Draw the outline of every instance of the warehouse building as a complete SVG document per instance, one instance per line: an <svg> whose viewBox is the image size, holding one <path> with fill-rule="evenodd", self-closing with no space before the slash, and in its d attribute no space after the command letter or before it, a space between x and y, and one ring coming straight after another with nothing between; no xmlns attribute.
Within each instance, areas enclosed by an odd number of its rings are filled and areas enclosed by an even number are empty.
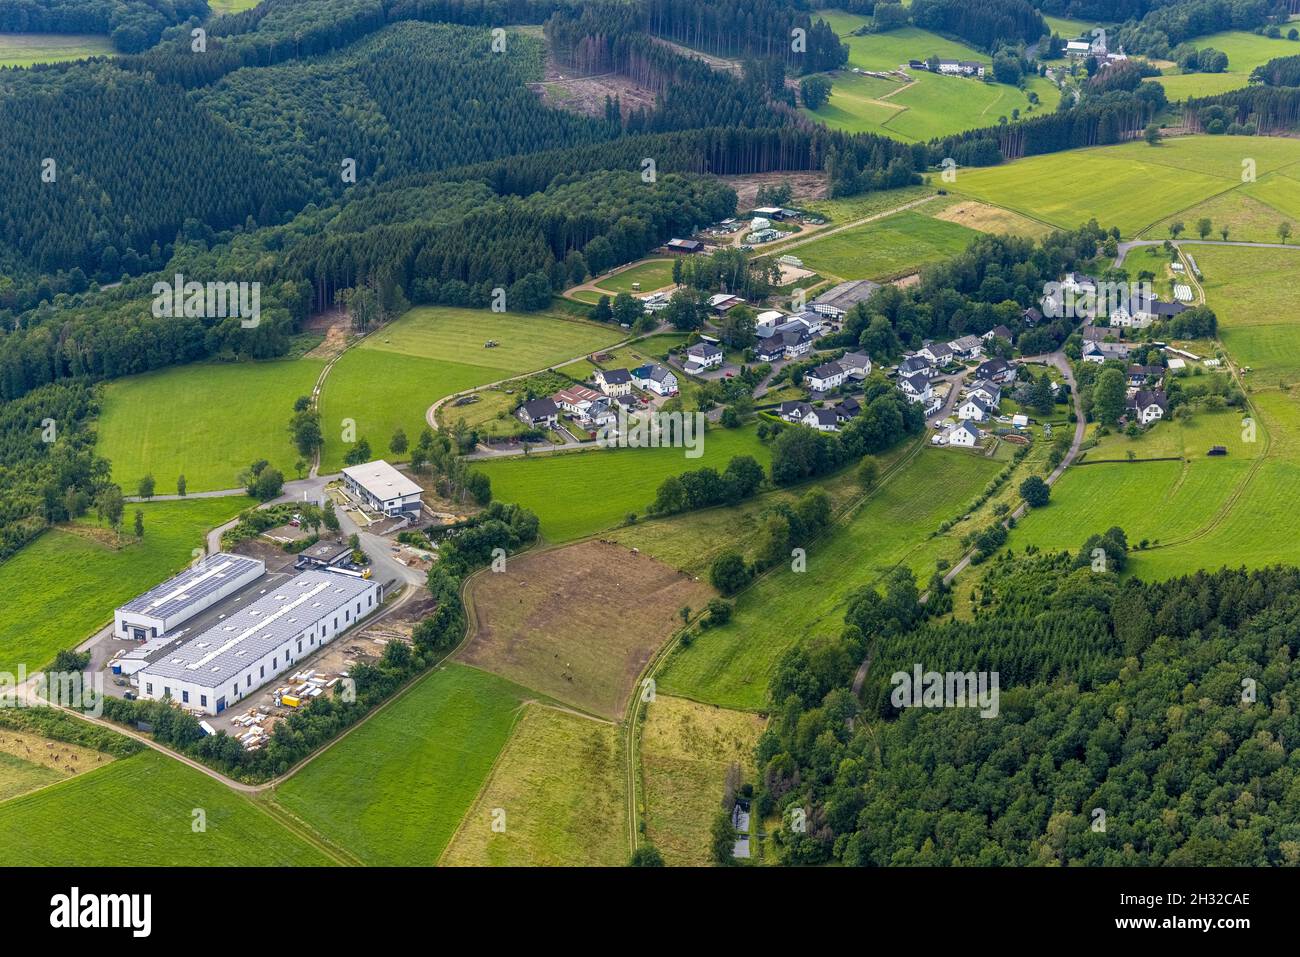
<svg viewBox="0 0 1300 957"><path fill-rule="evenodd" d="M224 553L218 553L203 559L186 570L115 610L114 633L118 639L146 641L168 635L181 624L218 601L251 583L265 573L265 564L260 559Z"/></svg>
<svg viewBox="0 0 1300 957"><path fill-rule="evenodd" d="M382 601L382 587L370 580L324 569L305 572L269 589L268 593L177 646L164 648L135 675L140 697L156 699L167 697L186 708L218 715L374 612Z"/></svg>
<svg viewBox="0 0 1300 957"><path fill-rule="evenodd" d="M349 492L369 508L394 517L404 515L418 517L421 507L421 487L384 460L377 460L365 464L343 468L345 484Z"/></svg>

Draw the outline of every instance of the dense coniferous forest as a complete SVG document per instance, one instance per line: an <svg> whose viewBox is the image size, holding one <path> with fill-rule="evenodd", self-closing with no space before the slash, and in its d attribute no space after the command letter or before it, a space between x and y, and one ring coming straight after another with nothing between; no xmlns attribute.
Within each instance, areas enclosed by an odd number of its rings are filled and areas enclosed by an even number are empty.
<svg viewBox="0 0 1300 957"><path fill-rule="evenodd" d="M803 2L790 3L779 0L723 0L705 5L687 0L647 0L644 5L647 28L654 34L687 46L727 57L779 58L792 71L803 73L818 72L842 66L848 60L848 49L824 21L815 19ZM802 42L794 33L797 29L803 31Z"/></svg>
<svg viewBox="0 0 1300 957"><path fill-rule="evenodd" d="M1252 82L1257 82L1269 86L1300 86L1300 55L1275 58L1253 70L1250 78Z"/></svg>
<svg viewBox="0 0 1300 957"><path fill-rule="evenodd" d="M964 0L914 0L911 7L912 19L916 26L933 31L957 36L990 53L1003 43L1032 43L1049 32L1040 13L1026 0L990 0L974 5Z"/></svg>
<svg viewBox="0 0 1300 957"><path fill-rule="evenodd" d="M773 720L759 744L759 811L804 812L804 833L788 832L781 850L786 863L841 862L852 865L1275 865L1300 863L1300 776L1286 755L1300 728L1291 702L1300 691L1292 661L1300 647L1300 572L1293 568L1205 573L1151 584L1093 570L1085 550L1083 560L1068 554L1002 558L978 591L974 623L928 621L906 573L891 578L883 594L863 591L850 602L843 632L788 652L773 683ZM999 672L997 718L985 719L977 707L897 707L895 673L912 674L917 664L934 673ZM849 689L855 667L871 648L866 704L860 708Z"/></svg>

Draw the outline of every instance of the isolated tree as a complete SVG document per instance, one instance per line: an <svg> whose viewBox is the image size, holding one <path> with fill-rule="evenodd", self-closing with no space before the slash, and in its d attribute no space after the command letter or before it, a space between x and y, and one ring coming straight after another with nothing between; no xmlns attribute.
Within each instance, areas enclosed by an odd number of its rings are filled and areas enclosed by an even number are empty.
<svg viewBox="0 0 1300 957"><path fill-rule="evenodd" d="M1225 225L1219 231L1222 239L1225 243L1227 241L1230 233L1229 227Z"/></svg>
<svg viewBox="0 0 1300 957"><path fill-rule="evenodd" d="M710 582L723 596L731 596L743 588L750 581L750 571L742 555L736 551L727 551L715 559L710 569Z"/></svg>
<svg viewBox="0 0 1300 957"><path fill-rule="evenodd" d="M864 489L870 489L875 485L879 477L879 464L875 457L868 455L862 458L857 468L856 477L858 484Z"/></svg>
<svg viewBox="0 0 1300 957"><path fill-rule="evenodd" d="M137 539L142 539L144 534L144 514L142 510L136 509L134 516L134 533Z"/></svg>
<svg viewBox="0 0 1300 957"><path fill-rule="evenodd" d="M1119 369L1109 368L1103 370L1098 376L1093 388L1093 409L1098 421L1105 425L1115 425L1123 414L1125 409L1126 389L1124 377Z"/></svg>
<svg viewBox="0 0 1300 957"><path fill-rule="evenodd" d="M605 323L612 321L613 316L610 303L610 297L607 295L601 295L592 311L592 320Z"/></svg>
<svg viewBox="0 0 1300 957"><path fill-rule="evenodd" d="M334 501L330 498L326 498L322 511L322 518L325 528L332 532L339 532L340 524L336 513Z"/></svg>
<svg viewBox="0 0 1300 957"><path fill-rule="evenodd" d="M1151 146L1157 146L1161 140L1161 132L1159 126L1154 122L1147 125L1144 132L1144 138L1147 144Z"/></svg>
<svg viewBox="0 0 1300 957"><path fill-rule="evenodd" d="M1179 220L1174 222L1169 225L1168 230L1171 238L1176 239L1185 230L1185 226L1183 222Z"/></svg>
<svg viewBox="0 0 1300 957"><path fill-rule="evenodd" d="M398 427L394 433L390 441L389 446L390 451L396 456L402 455L407 451L409 444L406 434L402 428Z"/></svg>
<svg viewBox="0 0 1300 957"><path fill-rule="evenodd" d="M681 606L678 613L683 625L686 625L689 621L691 613L691 609L690 606Z"/></svg>
<svg viewBox="0 0 1300 957"><path fill-rule="evenodd" d="M1050 486L1039 476L1031 475L1022 482L1019 488L1020 494L1031 508L1039 508L1048 504L1050 493Z"/></svg>
<svg viewBox="0 0 1300 957"><path fill-rule="evenodd" d="M1210 235L1213 230L1213 224L1209 217L1198 219L1197 226L1197 230L1201 239L1205 239Z"/></svg>
<svg viewBox="0 0 1300 957"><path fill-rule="evenodd" d="M182 474L178 476L176 488L177 488L177 494L182 497L185 497L187 493L187 481L185 475Z"/></svg>
<svg viewBox="0 0 1300 957"><path fill-rule="evenodd" d="M629 861L629 867L664 867L665 863L661 854L653 845L645 844L638 847L632 854Z"/></svg>
<svg viewBox="0 0 1300 957"><path fill-rule="evenodd" d="M372 452L367 439L362 436L353 446L345 456L345 464L350 466L366 463L372 459Z"/></svg>
<svg viewBox="0 0 1300 957"><path fill-rule="evenodd" d="M1277 234L1280 240L1284 244L1286 244L1292 232L1292 226L1288 221L1284 221L1277 226Z"/></svg>
<svg viewBox="0 0 1300 957"><path fill-rule="evenodd" d="M125 506L124 499L120 487L116 485L110 485L100 492L96 500L96 510L98 518L116 531L120 529Z"/></svg>
<svg viewBox="0 0 1300 957"><path fill-rule="evenodd" d="M155 493L155 480L152 474L148 474L139 481L138 490L138 496L146 500L152 498Z"/></svg>

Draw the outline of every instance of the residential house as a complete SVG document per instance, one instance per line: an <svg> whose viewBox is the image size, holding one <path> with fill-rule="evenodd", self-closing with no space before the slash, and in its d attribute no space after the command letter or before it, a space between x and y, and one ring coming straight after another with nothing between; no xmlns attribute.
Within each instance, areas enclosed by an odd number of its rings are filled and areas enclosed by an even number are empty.
<svg viewBox="0 0 1300 957"><path fill-rule="evenodd" d="M980 437L979 429L968 421L962 421L948 433L948 444L956 446L972 448L978 445Z"/></svg>
<svg viewBox="0 0 1300 957"><path fill-rule="evenodd" d="M760 362L772 362L785 357L785 344L784 337L772 335L759 341L754 349L755 359Z"/></svg>
<svg viewBox="0 0 1300 957"><path fill-rule="evenodd" d="M899 377L909 376L918 373L923 373L928 377L932 370L932 361L919 354L903 358L897 366Z"/></svg>
<svg viewBox="0 0 1300 957"><path fill-rule="evenodd" d="M631 372L634 385L643 390L652 392L660 396L672 396L678 394L678 381L676 375L669 368L657 363L639 366Z"/></svg>
<svg viewBox="0 0 1300 957"><path fill-rule="evenodd" d="M805 375L805 381L814 392L825 392L837 387L845 381L845 373L842 367L836 362L829 362L816 367Z"/></svg>
<svg viewBox="0 0 1300 957"><path fill-rule="evenodd" d="M967 397L957 410L957 415L960 420L973 420L979 422L983 422L989 417L992 407L979 395Z"/></svg>
<svg viewBox="0 0 1300 957"><path fill-rule="evenodd" d="M898 387L909 400L915 402L929 402L934 395L930 385L929 378L923 373L919 372L911 375L900 375L898 382Z"/></svg>
<svg viewBox="0 0 1300 957"><path fill-rule="evenodd" d="M1001 397L1001 389L998 384L988 380L977 380L967 389L967 396L978 397L991 407L998 407Z"/></svg>
<svg viewBox="0 0 1300 957"><path fill-rule="evenodd" d="M961 60L941 59L938 62L938 72L945 75L956 75L983 78L987 68L982 62Z"/></svg>
<svg viewBox="0 0 1300 957"><path fill-rule="evenodd" d="M1168 409L1168 400L1166 394L1160 390L1139 390L1135 395L1128 399L1127 404L1128 414L1142 425L1147 425L1163 417Z"/></svg>
<svg viewBox="0 0 1300 957"><path fill-rule="evenodd" d="M917 354L928 359L936 366L944 366L954 359L954 352L948 343L932 342L926 342Z"/></svg>
<svg viewBox="0 0 1300 957"><path fill-rule="evenodd" d="M870 358L865 353L853 352L847 352L837 362L845 373L846 378L863 379L870 375L873 366Z"/></svg>
<svg viewBox="0 0 1300 957"><path fill-rule="evenodd" d="M723 359L723 350L716 345L706 342L697 342L687 348L687 360L684 367L686 372L693 374L697 374L711 368L715 368L722 365Z"/></svg>
<svg viewBox="0 0 1300 957"><path fill-rule="evenodd" d="M1086 325L1082 327L1082 337L1085 342L1100 342L1113 333L1105 326L1090 325Z"/></svg>
<svg viewBox="0 0 1300 957"><path fill-rule="evenodd" d="M784 401L779 406L776 413L783 420L789 422L801 422L812 410L812 405L802 401Z"/></svg>
<svg viewBox="0 0 1300 957"><path fill-rule="evenodd" d="M581 417L582 424L588 429L595 430L605 426L614 425L617 421L618 415L615 407L617 403L607 398L602 397L590 405Z"/></svg>
<svg viewBox="0 0 1300 957"><path fill-rule="evenodd" d="M777 327L786 321L785 315L778 310L769 310L759 313L755 318L755 334L760 339L770 338L776 331Z"/></svg>
<svg viewBox="0 0 1300 957"><path fill-rule="evenodd" d="M832 408L811 408L802 421L803 425L824 432L834 432L839 430L839 421L837 412Z"/></svg>
<svg viewBox="0 0 1300 957"><path fill-rule="evenodd" d="M965 335L949 342L948 346L957 357L963 359L981 358L983 343L981 338L973 335Z"/></svg>
<svg viewBox="0 0 1300 957"><path fill-rule="evenodd" d="M1017 368L1005 359L998 357L984 360L975 370L974 375L975 380L989 380L995 383L1004 384L1015 381L1017 374Z"/></svg>
<svg viewBox="0 0 1300 957"><path fill-rule="evenodd" d="M1042 311L1036 307L1031 306L1022 311L1022 321L1028 326L1032 328L1044 320L1044 315Z"/></svg>
<svg viewBox="0 0 1300 957"><path fill-rule="evenodd" d="M631 375L626 368L607 370L597 370L594 377L597 384L603 393L610 397L627 396L631 394L633 385Z"/></svg>
<svg viewBox="0 0 1300 957"><path fill-rule="evenodd" d="M1013 341L1013 332L1005 325L999 324L982 335L981 339L985 342L989 342L995 338L1002 339L1008 342ZM1041 312L1039 316L1041 320Z"/></svg>
<svg viewBox="0 0 1300 957"><path fill-rule="evenodd" d="M858 398L854 396L850 396L843 399L835 408L838 418L841 423L848 421L862 413L862 405Z"/></svg>
<svg viewBox="0 0 1300 957"><path fill-rule="evenodd" d="M792 330L779 334L784 346L784 355L786 359L795 359L808 353L811 349L814 336L806 329Z"/></svg>
<svg viewBox="0 0 1300 957"><path fill-rule="evenodd" d="M1149 378L1160 379L1164 376L1164 367L1159 365L1146 365L1134 364L1129 366L1126 373L1129 386L1133 388L1141 388L1145 386Z"/></svg>
<svg viewBox="0 0 1300 957"><path fill-rule="evenodd" d="M515 414L524 424L534 428L552 428L556 426L559 414L559 408L551 398L545 397L524 403L517 409Z"/></svg>

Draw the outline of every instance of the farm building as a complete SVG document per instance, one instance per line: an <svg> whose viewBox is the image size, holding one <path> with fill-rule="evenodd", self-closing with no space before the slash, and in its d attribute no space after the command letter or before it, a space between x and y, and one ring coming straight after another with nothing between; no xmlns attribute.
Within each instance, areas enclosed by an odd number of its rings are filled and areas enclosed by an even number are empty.
<svg viewBox="0 0 1300 957"><path fill-rule="evenodd" d="M391 516L407 515L418 516L421 508L421 487L384 460L376 460L371 462L343 468L345 486L350 494L372 510Z"/></svg>
<svg viewBox="0 0 1300 957"><path fill-rule="evenodd" d="M136 674L140 697L156 699L167 697L187 708L211 714L220 713L360 621L374 612L382 601L382 587L370 580L330 571L311 570L273 587L266 595L232 613L212 627L193 636L178 647L163 648Z"/></svg>
<svg viewBox="0 0 1300 957"><path fill-rule="evenodd" d="M688 255L695 254L703 251L704 247L703 243L697 240L686 240L673 238L663 246L664 250L670 253Z"/></svg>
<svg viewBox="0 0 1300 957"><path fill-rule="evenodd" d="M880 288L879 284L866 280L854 280L840 283L816 298L811 305L812 311L825 316L840 319L856 304L867 301Z"/></svg>
<svg viewBox="0 0 1300 957"><path fill-rule="evenodd" d="M164 636L195 615L265 574L265 563L258 559L225 553L219 553L208 557L115 610L113 634L120 639L142 641Z"/></svg>

